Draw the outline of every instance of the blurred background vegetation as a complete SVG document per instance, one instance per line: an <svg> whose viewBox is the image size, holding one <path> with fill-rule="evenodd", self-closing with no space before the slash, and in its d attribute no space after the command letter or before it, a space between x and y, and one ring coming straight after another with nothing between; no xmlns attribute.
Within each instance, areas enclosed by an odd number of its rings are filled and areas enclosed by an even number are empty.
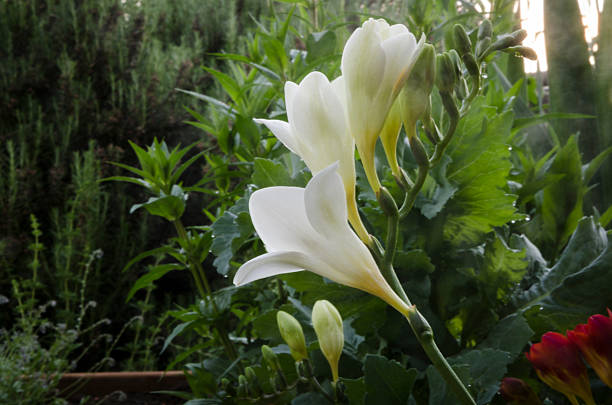
<svg viewBox="0 0 612 405"><path fill-rule="evenodd" d="M236 75L238 65L219 58L217 53L249 54L253 64L274 53L274 42L261 39L261 49L255 48L252 33L274 19L293 18L289 36L283 37L279 54L288 60L284 50L299 52L310 45L301 41L314 32L333 31L341 38L333 41L331 54L337 62L341 44L363 15L386 16L392 21L404 23L415 33L425 33L431 43L443 43L445 31L455 23L468 23L482 15L482 1L330 1L315 18L298 13L288 18L292 3L267 0L19 0L0 0L0 219L0 295L12 296L11 280L20 280L33 290L40 301L58 300L51 316L58 322L73 323L80 304L79 290L84 289L87 299L98 303L87 313L91 320L111 318L110 334L122 336L114 356L120 360L116 368L165 368L166 361L156 357L166 332L160 334L160 315L177 305L189 305L194 299L188 276L180 273L166 277L163 292L149 288L130 303L123 302L138 273L121 271L128 261L142 251L158 246L173 233L164 222L148 216L143 209L129 215L130 207L145 197L134 185L98 181L122 172L108 162L135 163L128 141L147 146L157 137L172 145L198 143L194 153L206 152L208 156L186 174L190 185L216 169L216 190L198 197L185 219L189 225L209 224L243 194L230 192L226 182L241 186L241 176L252 175L239 167L225 177L217 170L247 153L228 146L236 133L221 133L228 121L213 108L205 107L198 98L175 89L183 89L227 101L235 95L245 103L232 99L245 121L272 109L268 101L281 94L283 80L299 81L307 71L293 71L281 56L277 66L268 59L271 73L280 75L272 94L258 92L261 100L248 99L248 92L229 96L220 71ZM544 0L549 74L525 76L521 58L509 55L499 62L495 84L500 92L508 92L516 82L523 81L515 93L515 117L530 125L520 135L530 150L520 164L536 191L555 181L541 176L536 163L553 148L563 148L574 133L580 132L578 145L586 163L612 144L612 2L604 2L597 48L584 41L576 0ZM558 255L579 219L568 230L564 221L550 238L525 225L524 229L550 259ZM490 15L496 32L509 32L521 25L514 0L496 0ZM606 163L595 181L601 185L590 196L602 213L612 202L612 166ZM578 113L598 116L594 119L559 120L533 119L539 113ZM10 304L0 306L0 323L9 326L15 317ZM554 214L564 218L576 214L576 201ZM328 63L326 73L337 74L338 64ZM564 167L556 167L558 180L566 175ZM525 192L523 204L535 204ZM595 65L588 63L595 49ZM85 369L96 361L85 359ZM150 354L138 357L139 349ZM201 70L201 65L218 70Z"/></svg>

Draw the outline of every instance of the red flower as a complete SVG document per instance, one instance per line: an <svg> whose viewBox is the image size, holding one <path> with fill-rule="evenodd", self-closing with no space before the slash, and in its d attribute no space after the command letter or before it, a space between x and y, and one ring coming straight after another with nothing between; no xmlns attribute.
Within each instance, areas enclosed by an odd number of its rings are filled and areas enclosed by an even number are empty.
<svg viewBox="0 0 612 405"><path fill-rule="evenodd" d="M594 404L587 373L586 367L581 358L577 346L570 341L566 336L555 332L547 332L542 336L541 343L533 344L526 356L531 362L541 380L554 389L561 392L568 397L573 404L577 404L575 396L579 396L588 404Z"/></svg>
<svg viewBox="0 0 612 405"><path fill-rule="evenodd" d="M500 392L503 398L511 404L530 405L540 405L541 403L539 399L531 387L522 380L517 378L508 377L503 379L500 388Z"/></svg>
<svg viewBox="0 0 612 405"><path fill-rule="evenodd" d="M612 311L608 310L609 317L598 314L592 316L588 319L588 323L577 325L573 331L567 331L567 336L571 342L577 345L585 359L605 384L612 388Z"/></svg>

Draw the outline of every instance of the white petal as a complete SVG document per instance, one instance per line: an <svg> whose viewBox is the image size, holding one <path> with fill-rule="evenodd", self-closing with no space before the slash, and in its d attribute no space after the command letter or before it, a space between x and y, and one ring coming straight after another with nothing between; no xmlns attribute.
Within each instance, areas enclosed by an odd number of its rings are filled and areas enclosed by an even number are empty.
<svg viewBox="0 0 612 405"><path fill-rule="evenodd" d="M259 124L264 124L285 146L291 151L299 155L301 152L299 144L292 133L290 127L290 125L286 122L278 120L258 119L254 119L255 122Z"/></svg>
<svg viewBox="0 0 612 405"><path fill-rule="evenodd" d="M299 252L275 252L265 254L252 259L241 266L233 278L233 283L238 286L243 285L261 279L276 275L290 273L305 270L305 255Z"/></svg>
<svg viewBox="0 0 612 405"><path fill-rule="evenodd" d="M320 172L312 178L306 187L304 196L306 213L309 220L313 228L323 236L330 239L338 239L338 235L350 231L347 221L347 214L346 197L342 180L337 172L338 164L335 163Z"/></svg>
<svg viewBox="0 0 612 405"><path fill-rule="evenodd" d="M332 81L331 84L333 90L336 95L341 102L344 107L345 110L346 108L346 93L344 77L341 75Z"/></svg>
<svg viewBox="0 0 612 405"><path fill-rule="evenodd" d="M288 121L291 122L295 114L294 99L299 87L296 83L288 81L284 85L285 99L285 103ZM299 113L299 111L296 112Z"/></svg>
<svg viewBox="0 0 612 405"><path fill-rule="evenodd" d="M401 78L402 74L410 67L413 62L414 56L417 46L415 38L411 33L407 32L406 33L392 37L382 42L381 46L384 50L386 57L387 64L385 68L385 78L389 80L390 88L391 90Z"/></svg>
<svg viewBox="0 0 612 405"><path fill-rule="evenodd" d="M306 215L304 200L304 189L295 187L269 187L257 191L249 198L249 210L254 227L269 252L290 251L303 251L317 242L318 235L310 224Z"/></svg>

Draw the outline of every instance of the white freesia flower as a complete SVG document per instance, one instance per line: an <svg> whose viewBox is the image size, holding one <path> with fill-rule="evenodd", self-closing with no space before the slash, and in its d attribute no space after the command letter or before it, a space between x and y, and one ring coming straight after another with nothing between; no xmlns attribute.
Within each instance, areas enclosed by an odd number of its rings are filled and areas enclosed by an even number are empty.
<svg viewBox="0 0 612 405"><path fill-rule="evenodd" d="M305 188L289 187L270 187L253 192L249 202L249 208L253 224L259 236L264 243L268 252L249 261L241 266L234 278L234 284L241 285L260 279L276 275L304 270L308 270L341 284L360 289L379 297L402 313L407 314L410 309L391 288L380 272L369 250L348 225L346 201L342 188L341 178L336 172L338 164L334 164L315 175Z"/></svg>
<svg viewBox="0 0 612 405"><path fill-rule="evenodd" d="M402 24L390 25L382 19L369 19L349 37L343 51L341 68L345 83L348 120L351 133L355 140L368 180L374 190L377 194L381 186L374 167L374 148L388 113L404 82L408 76L425 39L420 40L418 44L413 34Z"/></svg>
<svg viewBox="0 0 612 405"><path fill-rule="evenodd" d="M287 148L301 157L314 175L335 162L339 162L339 172L342 178L348 206L349 219L361 239L369 243L370 237L359 217L355 196L355 168L354 155L355 143L348 130L342 92L344 87L338 78L331 84L324 74L315 71L308 74L299 85L292 82L285 82L285 99L288 122L278 120L256 119L257 123L265 124L270 130Z"/></svg>

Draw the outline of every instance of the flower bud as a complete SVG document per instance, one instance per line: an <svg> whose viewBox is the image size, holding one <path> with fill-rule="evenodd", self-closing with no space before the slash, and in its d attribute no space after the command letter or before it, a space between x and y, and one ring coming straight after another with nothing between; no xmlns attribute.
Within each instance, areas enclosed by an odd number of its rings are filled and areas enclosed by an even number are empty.
<svg viewBox="0 0 612 405"><path fill-rule="evenodd" d="M330 365L334 382L338 381L338 365L340 357L342 353L344 342L342 319L336 308L328 300L320 300L315 303L312 312L312 323L319 342L320 349Z"/></svg>
<svg viewBox="0 0 612 405"><path fill-rule="evenodd" d="M535 51L531 48L523 46L514 46L505 49L506 52L512 53L519 57L524 57L531 60L537 60L537 55Z"/></svg>
<svg viewBox="0 0 612 405"><path fill-rule="evenodd" d="M305 339L301 325L295 318L286 312L282 311L278 311L277 316L277 322L281 336L290 348L291 354L295 361L300 361L308 357L305 341Z"/></svg>
<svg viewBox="0 0 612 405"><path fill-rule="evenodd" d="M540 405L541 403L539 399L531 387L522 380L517 378L508 377L503 379L499 390L502 396L509 404L524 405Z"/></svg>
<svg viewBox="0 0 612 405"><path fill-rule="evenodd" d="M263 359L270 369L277 371L281 369L281 367L277 356L274 352L270 347L266 345L262 345L261 350Z"/></svg>
<svg viewBox="0 0 612 405"><path fill-rule="evenodd" d="M441 92L445 92L449 93L453 91L457 78L456 69L454 63L449 54L445 52L445 53L436 55L436 72L435 79L436 85Z"/></svg>
<svg viewBox="0 0 612 405"><path fill-rule="evenodd" d="M509 47L520 45L527 35L527 30L521 29L510 34L502 35L494 42L492 46L491 45L492 50L501 50L505 49Z"/></svg>
<svg viewBox="0 0 612 405"><path fill-rule="evenodd" d="M490 20L483 20L479 26L478 30L477 39L480 40L491 37L493 29L492 30L492 25Z"/></svg>
<svg viewBox="0 0 612 405"><path fill-rule="evenodd" d="M249 395L248 382L248 381L245 376L241 374L238 378L238 388L237 393L238 397L246 397Z"/></svg>
<svg viewBox="0 0 612 405"><path fill-rule="evenodd" d="M411 149L413 155L417 164L421 167L429 167L429 159L425 150L424 146L419 138L417 136L409 138L409 142Z"/></svg>
<svg viewBox="0 0 612 405"><path fill-rule="evenodd" d="M454 39L455 50L456 49L460 56L471 53L472 51L472 45L468 35L463 26L459 24L455 24L453 29Z"/></svg>
<svg viewBox="0 0 612 405"><path fill-rule="evenodd" d="M415 127L417 120L424 116L428 109L430 104L429 98L435 81L436 73L436 55L435 48L430 44L425 44L414 66L411 74L398 98L401 116L404 126L409 137L414 136Z"/></svg>
<svg viewBox="0 0 612 405"><path fill-rule="evenodd" d="M475 50L476 57L480 59L484 57L491 44L491 38L490 39L489 37L478 40Z"/></svg>
<svg viewBox="0 0 612 405"><path fill-rule="evenodd" d="M385 215L391 217L397 217L399 214L397 205L394 199L386 187L383 186L379 191L377 198L380 206Z"/></svg>
<svg viewBox="0 0 612 405"><path fill-rule="evenodd" d="M533 344L530 349L529 353L525 353L527 358L531 361L540 379L552 388L566 395L572 403L576 401L575 396L578 396L588 403L593 403L593 399L590 387L586 368L579 354L578 347L574 344L564 335L554 332L548 332L543 335L540 343Z"/></svg>
<svg viewBox="0 0 612 405"><path fill-rule="evenodd" d="M258 396L261 394L261 390L260 386L259 381L252 367L246 367L245 370L245 375L249 385L250 391L254 394L252 395Z"/></svg>
<svg viewBox="0 0 612 405"><path fill-rule="evenodd" d="M577 345L584 358L588 362L599 377L608 387L612 388L612 311L608 310L609 317L598 314L590 317L587 324L580 324L572 331L567 331L567 336L570 341Z"/></svg>
<svg viewBox="0 0 612 405"><path fill-rule="evenodd" d="M470 53L462 55L462 59L468 72L471 76L479 76L480 74L479 66L478 65L473 54Z"/></svg>

